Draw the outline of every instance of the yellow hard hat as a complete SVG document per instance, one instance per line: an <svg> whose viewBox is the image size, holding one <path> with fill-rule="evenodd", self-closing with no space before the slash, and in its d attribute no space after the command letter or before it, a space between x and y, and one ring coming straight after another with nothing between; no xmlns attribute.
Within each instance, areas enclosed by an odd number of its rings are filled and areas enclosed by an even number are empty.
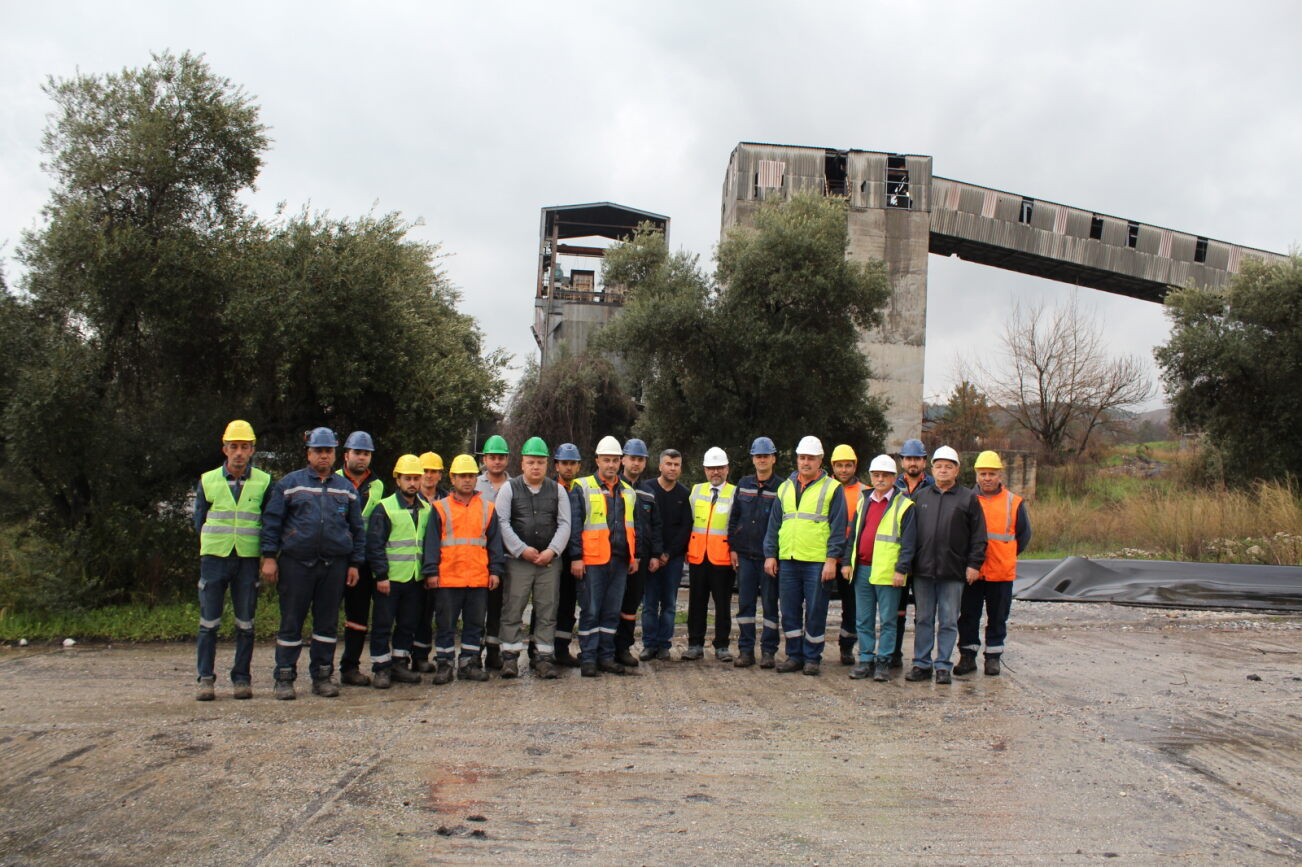
<svg viewBox="0 0 1302 867"><path fill-rule="evenodd" d="M222 439L223 442L255 442L256 438L252 426L247 421L238 419L229 422L223 434Z"/></svg>
<svg viewBox="0 0 1302 867"><path fill-rule="evenodd" d="M441 457L437 453L431 452L421 454L420 459L423 470L444 470L444 465Z"/></svg>
<svg viewBox="0 0 1302 867"><path fill-rule="evenodd" d="M978 470L985 469L1003 470L1004 467L998 453L992 450L986 450L979 454L974 464L974 468Z"/></svg>
<svg viewBox="0 0 1302 867"><path fill-rule="evenodd" d="M858 462L857 456L853 448L847 444L838 444L833 451L830 460L834 463L840 461L851 461Z"/></svg>
<svg viewBox="0 0 1302 867"><path fill-rule="evenodd" d="M466 454L456 455L451 464L450 474L470 474L479 475L479 469L478 464L472 456Z"/></svg>
<svg viewBox="0 0 1302 867"><path fill-rule="evenodd" d="M423 468L420 459L414 455L410 454L404 454L398 458L393 473L394 477L401 475L423 475Z"/></svg>

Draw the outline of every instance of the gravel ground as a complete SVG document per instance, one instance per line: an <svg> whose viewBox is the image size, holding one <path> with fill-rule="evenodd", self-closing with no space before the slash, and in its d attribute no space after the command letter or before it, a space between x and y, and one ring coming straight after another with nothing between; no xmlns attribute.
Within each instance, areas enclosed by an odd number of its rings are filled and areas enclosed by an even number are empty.
<svg viewBox="0 0 1302 867"><path fill-rule="evenodd" d="M256 649L254 701L234 702L225 684L212 704L192 700L193 645L0 649L0 863L402 864L415 862L830 863L871 858L878 863L966 863L983 857L1017 862L1299 862L1302 854L1302 618L1016 602L1003 677L971 675L950 686L849 680L833 657L817 678L705 662L644 664L638 677L500 681L346 690L338 700L301 696L286 703L270 700L271 646Z"/></svg>

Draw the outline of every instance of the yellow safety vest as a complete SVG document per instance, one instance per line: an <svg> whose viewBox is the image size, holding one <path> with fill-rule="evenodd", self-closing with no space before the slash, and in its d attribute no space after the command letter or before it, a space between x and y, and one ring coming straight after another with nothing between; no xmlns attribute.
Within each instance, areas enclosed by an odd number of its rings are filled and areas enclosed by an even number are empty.
<svg viewBox="0 0 1302 867"><path fill-rule="evenodd" d="M824 562L827 558L827 545L830 534L830 513L833 493L841 486L831 475L826 474L806 487L797 503L794 482L789 478L778 487L778 498L784 514L779 533L779 558L807 562Z"/></svg>
<svg viewBox="0 0 1302 867"><path fill-rule="evenodd" d="M891 585L900 553L902 520L906 511L915 505L912 500L897 490L892 496L890 502L879 523L874 538L869 583L876 585ZM860 499L852 525L853 533L850 556L846 563L852 566L851 581L857 572L857 547L862 531L862 522L867 511L869 497L865 496Z"/></svg>
<svg viewBox="0 0 1302 867"><path fill-rule="evenodd" d="M248 480L243 484L238 504L233 497L223 471L223 466L204 474L201 478L204 495L210 505L201 529L201 555L227 557L234 551L239 557L257 557L260 549L261 509L265 494L270 484L270 474L251 467Z"/></svg>
<svg viewBox="0 0 1302 867"><path fill-rule="evenodd" d="M430 506L424 499L417 497L416 501L419 505L419 519L414 525L409 509L398 501L400 496L396 493L382 500L380 504L385 509L391 524L385 552L388 565L387 581L407 582L416 578L419 573L421 552L428 525Z"/></svg>

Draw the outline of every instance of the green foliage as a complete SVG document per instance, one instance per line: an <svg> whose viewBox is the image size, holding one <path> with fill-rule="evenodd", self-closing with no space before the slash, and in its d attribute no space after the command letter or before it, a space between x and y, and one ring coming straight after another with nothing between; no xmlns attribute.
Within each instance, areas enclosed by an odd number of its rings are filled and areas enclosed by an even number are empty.
<svg viewBox="0 0 1302 867"><path fill-rule="evenodd" d="M469 426L501 394L500 353L485 353L476 323L456 310L458 295L436 267L437 248L407 239L409 225L396 215L346 220L306 214L265 223L245 211L238 199L255 181L268 141L251 99L197 56L163 54L143 69L51 81L45 89L56 105L43 144L55 185L40 228L23 236L21 294L0 293L0 348L13 363L0 385L0 521L24 524L28 546L43 540L51 555L27 557L30 571L50 586L28 598L36 608L61 595L65 605L167 599L191 582L197 543L183 511L199 474L220 463L219 434L229 419L247 417L259 433L260 463L282 469L302 464L302 431L318 424L371 431L380 445L375 464L381 473L399 453L460 447Z"/></svg>
<svg viewBox="0 0 1302 867"><path fill-rule="evenodd" d="M561 442L576 443L582 452L589 452L602 435L612 434L622 439L627 437L637 416L637 408L624 389L614 366L609 359L599 355L584 354L577 356L562 355L554 360L543 371L531 360L508 407L504 432L509 442L519 444L531 436L541 436L553 452Z"/></svg>
<svg viewBox="0 0 1302 867"><path fill-rule="evenodd" d="M1287 262L1269 265L1249 260L1225 290L1190 287L1169 293L1164 304L1173 329L1169 341L1155 351L1177 424L1205 433L1238 477L1263 478L1302 475L1302 402L1298 398L1302 374L1302 258L1293 255Z"/></svg>
<svg viewBox="0 0 1302 867"><path fill-rule="evenodd" d="M751 439L762 433L791 448L803 434L815 433L829 442L848 442L869 453L880 449L886 429L882 403L867 394L869 367L858 345L859 330L876 325L890 290L883 265L847 261L848 239L844 201L802 195L788 202L761 206L753 228L737 228L720 244L717 254L717 285L701 272L696 256L669 252L664 237L647 226L606 255L603 274L606 285L625 286L630 299L621 318L600 333L597 346L617 353L630 377L635 380L646 408L633 430L655 448L676 447L691 457L716 444L725 448L741 467Z"/></svg>

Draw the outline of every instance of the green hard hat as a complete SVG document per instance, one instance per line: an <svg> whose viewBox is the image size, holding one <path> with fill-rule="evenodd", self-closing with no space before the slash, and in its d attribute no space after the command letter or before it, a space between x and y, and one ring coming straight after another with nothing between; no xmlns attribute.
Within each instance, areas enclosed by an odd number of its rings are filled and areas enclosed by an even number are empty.
<svg viewBox="0 0 1302 867"><path fill-rule="evenodd" d="M542 438L534 436L528 439L524 444L521 451L521 456L538 456L546 458L550 456L548 448L545 442Z"/></svg>
<svg viewBox="0 0 1302 867"><path fill-rule="evenodd" d="M501 435L492 435L485 443L482 454L509 454L509 449L506 441Z"/></svg>

